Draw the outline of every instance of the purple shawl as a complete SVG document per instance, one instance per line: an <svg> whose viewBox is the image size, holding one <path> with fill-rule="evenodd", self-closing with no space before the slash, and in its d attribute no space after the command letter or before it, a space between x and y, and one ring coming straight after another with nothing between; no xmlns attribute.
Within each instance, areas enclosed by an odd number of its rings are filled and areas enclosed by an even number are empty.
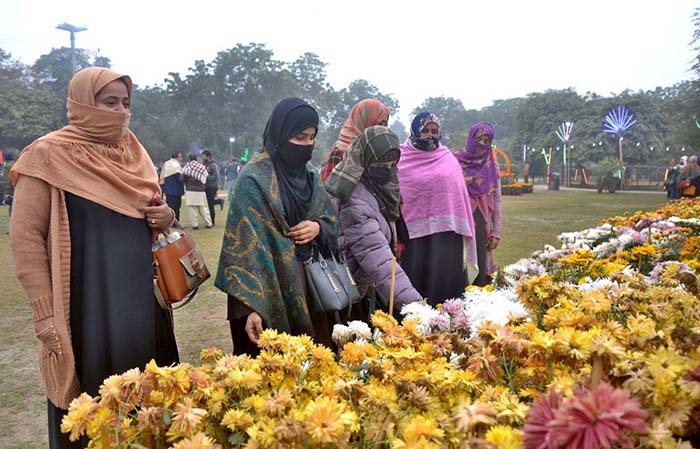
<svg viewBox="0 0 700 449"><path fill-rule="evenodd" d="M401 157L398 164L398 174L400 190L403 201L402 213L409 232L409 237L413 239L437 233L451 231L466 237L473 237L474 224L470 202L460 167L450 150L442 145L432 151L423 151L414 147L409 138L401 146Z"/></svg>
<svg viewBox="0 0 700 449"><path fill-rule="evenodd" d="M498 188L499 170L498 166L493 156L492 146L479 143L475 137L478 131L482 129L486 130L493 141L494 131L492 125L485 123L477 123L471 127L465 147L459 152L458 159L463 171L464 180L466 183L470 196L477 197L487 195L493 192Z"/></svg>

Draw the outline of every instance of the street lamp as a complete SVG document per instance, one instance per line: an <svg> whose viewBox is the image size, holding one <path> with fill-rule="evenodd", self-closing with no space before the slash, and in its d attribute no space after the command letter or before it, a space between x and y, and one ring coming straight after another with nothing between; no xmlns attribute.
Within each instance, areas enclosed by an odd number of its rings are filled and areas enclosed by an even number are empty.
<svg viewBox="0 0 700 449"><path fill-rule="evenodd" d="M65 22L55 27L57 29L65 31L70 32L71 52L71 59L72 69L73 75L76 71L75 58L75 34L79 32L87 30L87 27L80 27L69 24Z"/></svg>
<svg viewBox="0 0 700 449"><path fill-rule="evenodd" d="M235 141L235 137L231 137L229 138L230 148L230 160L233 160L233 144Z"/></svg>

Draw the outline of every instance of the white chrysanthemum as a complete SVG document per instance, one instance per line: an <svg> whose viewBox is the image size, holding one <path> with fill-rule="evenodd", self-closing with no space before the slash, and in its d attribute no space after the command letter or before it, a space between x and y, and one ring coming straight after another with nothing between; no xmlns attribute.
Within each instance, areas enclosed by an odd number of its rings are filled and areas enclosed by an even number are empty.
<svg viewBox="0 0 700 449"><path fill-rule="evenodd" d="M405 305L401 310L401 314L404 315L405 319L415 321L418 326L418 328L423 334L428 335L431 331L431 322L439 316L440 312L424 302L414 302Z"/></svg>
<svg viewBox="0 0 700 449"><path fill-rule="evenodd" d="M353 332L350 327L345 325L339 324L334 324L332 334L332 339L337 345L341 346L350 341L353 335Z"/></svg>
<svg viewBox="0 0 700 449"><path fill-rule="evenodd" d="M514 290L510 289L500 289L489 292L485 290L473 289L466 292L464 296L465 305L464 310L469 319L471 331L474 335L479 326L482 321L490 321L500 325L505 325L511 316L527 316L528 313L524 306L520 303Z"/></svg>
<svg viewBox="0 0 700 449"><path fill-rule="evenodd" d="M368 324L362 321L356 320L348 323L349 328L356 338L360 338L366 340L372 340L372 332Z"/></svg>
<svg viewBox="0 0 700 449"><path fill-rule="evenodd" d="M593 279L586 277L587 282L576 285L575 286L579 291L584 292L607 289L612 293L617 293L619 290L619 285L617 282L613 281L608 278L602 278L594 280Z"/></svg>

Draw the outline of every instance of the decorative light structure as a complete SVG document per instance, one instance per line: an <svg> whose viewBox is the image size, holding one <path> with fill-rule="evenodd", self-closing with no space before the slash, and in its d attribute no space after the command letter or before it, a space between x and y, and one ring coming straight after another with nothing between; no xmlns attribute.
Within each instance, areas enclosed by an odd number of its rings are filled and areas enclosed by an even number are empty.
<svg viewBox="0 0 700 449"><path fill-rule="evenodd" d="M563 145L563 158L564 184L569 186L570 182L570 171L567 159L567 144L569 141L574 127L574 123L570 121L566 121L561 123L560 127L555 132L558 138L562 141Z"/></svg>
<svg viewBox="0 0 700 449"><path fill-rule="evenodd" d="M619 176L622 180L623 160L622 144L623 138L622 134L636 123L636 120L633 114L624 106L619 106L621 107L614 108L606 114L605 122L603 126L603 131L609 134L617 135L618 139L619 157L620 167Z"/></svg>
<svg viewBox="0 0 700 449"><path fill-rule="evenodd" d="M550 146L548 155L544 148L542 148L542 154L544 158L547 168L547 185L549 185L550 179L550 174L551 172L550 167L552 156L552 149Z"/></svg>

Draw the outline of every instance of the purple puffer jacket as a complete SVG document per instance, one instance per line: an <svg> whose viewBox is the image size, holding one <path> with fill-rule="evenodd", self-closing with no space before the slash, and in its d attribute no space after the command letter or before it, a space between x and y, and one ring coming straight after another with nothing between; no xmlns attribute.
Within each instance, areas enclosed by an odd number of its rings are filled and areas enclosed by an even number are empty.
<svg viewBox="0 0 700 449"><path fill-rule="evenodd" d="M351 273L359 288L360 293L364 295L371 284L375 285L381 296L387 300L390 296L392 263L393 254L390 247L391 235L390 226L379 210L379 206L375 198L362 183L358 183L347 202L339 206L340 228L339 238L340 248L344 251ZM421 300L422 296L414 288L402 268L397 263L396 270L395 295L395 309L400 310L403 305Z"/></svg>

